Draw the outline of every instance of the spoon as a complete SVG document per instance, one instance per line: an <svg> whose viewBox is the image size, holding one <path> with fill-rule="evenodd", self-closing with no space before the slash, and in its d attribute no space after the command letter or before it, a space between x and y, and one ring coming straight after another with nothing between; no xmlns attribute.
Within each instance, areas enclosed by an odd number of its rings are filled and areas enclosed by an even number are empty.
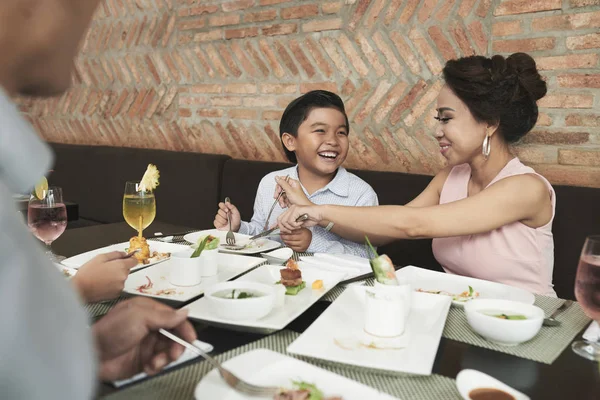
<svg viewBox="0 0 600 400"><path fill-rule="evenodd" d="M554 311L550 317L546 318L544 318L543 325L546 326L557 326L561 325L561 322L555 319L557 316L571 306L573 302L572 300L566 300L566 301L562 303L560 307Z"/></svg>

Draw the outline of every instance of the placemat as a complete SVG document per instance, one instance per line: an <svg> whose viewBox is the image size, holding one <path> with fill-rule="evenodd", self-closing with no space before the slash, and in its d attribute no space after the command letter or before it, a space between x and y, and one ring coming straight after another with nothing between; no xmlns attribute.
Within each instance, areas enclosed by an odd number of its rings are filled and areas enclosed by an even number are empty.
<svg viewBox="0 0 600 400"><path fill-rule="evenodd" d="M438 375L424 376L392 376L365 372L355 368L347 368L322 364L317 360L311 359L311 363L319 367L362 383L401 399L430 400L447 400L461 399L453 379ZM207 362L203 361L154 378L112 394L104 398L113 400L124 399L166 399L175 400L184 399L188 400L193 398L196 385L213 367ZM264 348L286 354L286 347L300 335L291 331L284 330L255 342L243 346L217 356L216 359L221 362L251 350Z"/></svg>
<svg viewBox="0 0 600 400"><path fill-rule="evenodd" d="M488 341L474 332L469 326L463 308L451 307L443 334L446 338L516 356L551 365L554 361L590 321L578 303L574 302L567 310L558 315L557 320L561 322L561 326L553 327L543 326L538 334L531 341L514 346L502 346ZM540 295L536 295L535 305L543 309L548 316L562 304L565 300Z"/></svg>

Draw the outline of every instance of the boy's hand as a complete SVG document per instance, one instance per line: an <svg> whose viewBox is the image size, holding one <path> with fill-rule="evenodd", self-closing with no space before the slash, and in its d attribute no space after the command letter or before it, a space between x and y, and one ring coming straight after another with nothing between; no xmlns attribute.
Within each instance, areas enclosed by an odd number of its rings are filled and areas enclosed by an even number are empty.
<svg viewBox="0 0 600 400"><path fill-rule="evenodd" d="M292 205L311 205L313 204L307 197L303 190L299 181L288 177L287 182L284 177L275 177L277 184L274 195L275 200L282 190L286 193L279 198L279 204L282 208L286 208Z"/></svg>
<svg viewBox="0 0 600 400"><path fill-rule="evenodd" d="M312 240L312 231L306 228L302 228L288 234L281 234L281 238L285 244L293 250L297 252L305 252L308 248Z"/></svg>
<svg viewBox="0 0 600 400"><path fill-rule="evenodd" d="M232 231L237 232L239 231L241 224L241 216L239 211L233 204L220 202L219 205L219 209L215 217L214 224L215 228L225 231L229 230L229 226L227 214L230 213Z"/></svg>

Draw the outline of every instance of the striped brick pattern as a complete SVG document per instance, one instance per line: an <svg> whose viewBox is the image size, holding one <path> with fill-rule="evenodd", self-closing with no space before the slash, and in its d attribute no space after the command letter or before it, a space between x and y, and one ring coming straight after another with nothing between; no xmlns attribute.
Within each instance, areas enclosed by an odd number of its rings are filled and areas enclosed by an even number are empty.
<svg viewBox="0 0 600 400"><path fill-rule="evenodd" d="M351 123L351 148L347 167L433 174L445 163L433 138L435 98L442 85L438 75L447 59L468 55L526 51L535 56L550 84L550 95L542 100L539 127L516 151L523 160L537 168L554 182L600 187L600 116L597 112L600 101L599 33L600 5L577 0L502 1L469 0L104 0L82 45L82 53L76 61L72 89L61 98L41 101L18 99L21 109L47 140L68 143L158 148L182 151L228 154L236 158L278 161L285 159L278 136L278 121L289 100L318 87L338 92L346 102Z"/></svg>

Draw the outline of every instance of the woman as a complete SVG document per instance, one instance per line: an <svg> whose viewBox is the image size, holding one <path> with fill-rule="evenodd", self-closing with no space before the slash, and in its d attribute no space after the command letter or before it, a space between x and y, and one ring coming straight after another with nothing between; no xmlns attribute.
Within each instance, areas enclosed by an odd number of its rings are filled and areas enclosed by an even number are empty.
<svg viewBox="0 0 600 400"><path fill-rule="evenodd" d="M302 224L293 221L305 212L310 216L305 226L317 225L326 226L333 224L332 232L354 241L362 240L365 234L379 246L396 239L433 238L433 254L447 272L509 284L543 295L556 296L552 288L553 240L551 229L555 206L555 194L548 181L511 154L510 144L518 141L532 129L538 118L537 101L546 94L546 85L538 73L534 60L528 54L516 53L507 58L497 55L490 58L475 56L448 61L443 71L445 85L437 98L437 114L434 118L440 122L434 134L449 166L436 175L426 189L406 206L386 206L357 208L325 205L317 206L308 202L298 184L278 181L293 206L277 220L283 232L298 229Z"/></svg>

